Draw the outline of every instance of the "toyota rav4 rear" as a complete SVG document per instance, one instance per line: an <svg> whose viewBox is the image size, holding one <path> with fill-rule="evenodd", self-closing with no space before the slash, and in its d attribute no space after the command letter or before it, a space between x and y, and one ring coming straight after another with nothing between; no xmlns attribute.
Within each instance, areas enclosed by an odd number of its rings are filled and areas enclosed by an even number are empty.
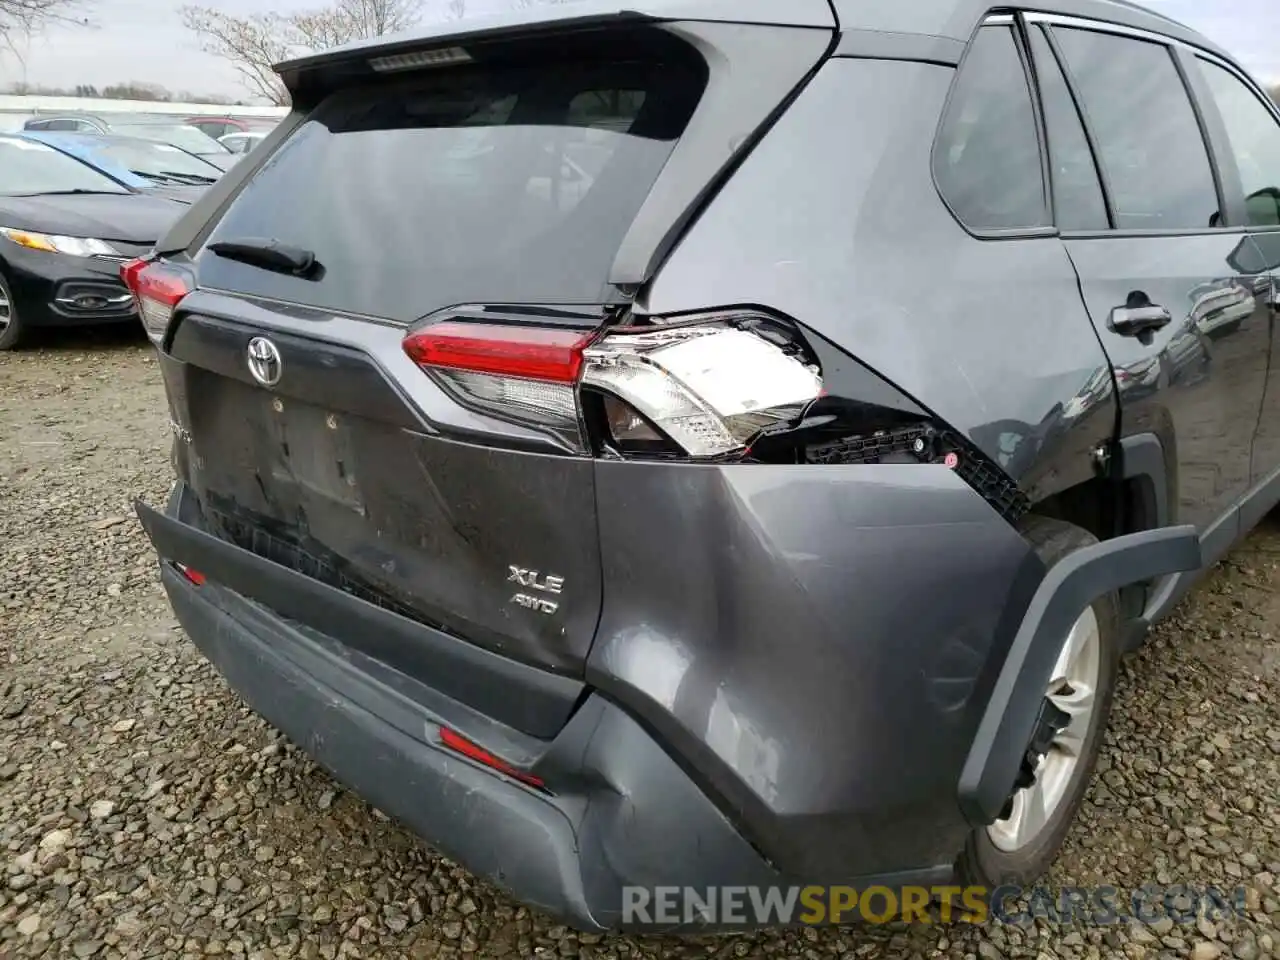
<svg viewBox="0 0 1280 960"><path fill-rule="evenodd" d="M781 138L799 184L815 157L786 130L786 116L831 99L821 80L838 32L827 0L789 3L785 19L708 0L627 12L562 9L444 34L366 43L282 66L294 111L253 155L210 191L149 258L124 271L160 356L171 411L176 484L167 509L138 508L162 561L162 579L187 633L249 703L351 787L477 873L584 928L627 926L625 887L947 882L971 832L1004 815L1027 751L1066 728L1038 699L1008 727L990 710L1003 666L1047 582L1044 557L1022 527L1028 498L986 450L856 358L861 351L753 294L662 311L651 295L664 276L732 276L738 243L680 245L681 238L766 138ZM919 92L930 131L951 71L939 67ZM1073 618L1095 597L1068 577L1081 602L1040 614ZM737 238L756 251L769 241L744 219ZM871 310L867 303L829 301L821 314Z"/></svg>

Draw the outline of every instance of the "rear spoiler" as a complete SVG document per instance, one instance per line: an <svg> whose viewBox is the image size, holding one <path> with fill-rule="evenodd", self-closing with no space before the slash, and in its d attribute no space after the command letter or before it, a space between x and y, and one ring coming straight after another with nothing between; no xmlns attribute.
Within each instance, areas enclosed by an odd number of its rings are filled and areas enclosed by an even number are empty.
<svg viewBox="0 0 1280 960"><path fill-rule="evenodd" d="M312 71L366 64L373 57L390 57L414 52L453 47L488 46L582 31L613 28L660 22L660 18L635 11L615 11L608 13L550 18L494 18L477 20L457 31L414 31L364 39L276 64L274 69L293 95L303 76Z"/></svg>

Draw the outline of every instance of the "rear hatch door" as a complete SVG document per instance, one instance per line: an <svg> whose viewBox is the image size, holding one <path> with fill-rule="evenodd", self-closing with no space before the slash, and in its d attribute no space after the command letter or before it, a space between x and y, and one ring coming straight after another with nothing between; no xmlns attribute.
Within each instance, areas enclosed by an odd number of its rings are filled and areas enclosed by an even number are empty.
<svg viewBox="0 0 1280 960"><path fill-rule="evenodd" d="M678 30L646 24L489 51L455 67L365 77L327 92L283 144L250 172L224 215L189 249L199 289L185 300L169 341L167 375L183 452L179 465L218 535L403 614L520 661L580 677L599 617L601 597L593 460L558 431L543 428L518 387L496 386L492 404L476 405L414 365L401 348L406 333L445 317L516 326L597 328L627 304L614 265L640 222L657 236L675 227L690 207L671 198L696 194L711 181L663 186L693 137L706 136L716 170L822 57L831 31L713 23L689 27L742 43L741 30L754 31L757 48L795 61L743 86ZM277 241L313 254L317 266L302 274L226 254L224 243ZM716 102L739 115L730 127ZM657 257L656 241L640 260Z"/></svg>

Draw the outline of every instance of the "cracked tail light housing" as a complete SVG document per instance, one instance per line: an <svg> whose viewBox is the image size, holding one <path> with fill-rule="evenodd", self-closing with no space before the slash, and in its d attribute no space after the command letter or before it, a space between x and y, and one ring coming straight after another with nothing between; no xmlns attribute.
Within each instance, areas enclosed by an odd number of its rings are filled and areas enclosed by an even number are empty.
<svg viewBox="0 0 1280 960"><path fill-rule="evenodd" d="M445 321L412 332L404 341L405 353L464 404L513 422L547 429L584 453L605 449L699 460L715 460L744 456L757 436L803 419L807 409L824 394L820 365L785 325L765 316L739 313L697 316L674 322L591 330Z"/></svg>
<svg viewBox="0 0 1280 960"><path fill-rule="evenodd" d="M933 464L955 470L1007 518L1015 519L1028 509L1025 496L1005 473L972 445L886 381L829 342L787 320L754 310L728 310L680 317L644 318L642 322L596 329L443 321L410 333L403 346L407 354L466 407L555 435L573 454L612 459L661 459L692 463L859 464Z"/></svg>
<svg viewBox="0 0 1280 960"><path fill-rule="evenodd" d="M799 421L825 391L819 366L798 343L776 333L769 322L761 318L736 317L649 328L623 328L609 333L585 349L581 385L605 394L647 423L650 432L659 432L692 459L721 458L745 453L759 434ZM618 422L615 412L609 423Z"/></svg>

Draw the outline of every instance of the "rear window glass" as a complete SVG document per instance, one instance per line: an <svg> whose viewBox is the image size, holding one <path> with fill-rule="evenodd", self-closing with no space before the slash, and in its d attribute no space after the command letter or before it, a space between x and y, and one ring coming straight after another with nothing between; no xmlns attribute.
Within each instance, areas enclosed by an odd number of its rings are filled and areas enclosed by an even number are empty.
<svg viewBox="0 0 1280 960"><path fill-rule="evenodd" d="M323 103L246 185L207 241L268 237L313 251L322 268L317 279L298 279L204 253L199 254L201 284L317 306L337 312L379 316L407 323L443 307L466 303L566 303L598 301L607 294L609 269L626 233L695 108L706 78L684 64L628 62L607 64L489 67L434 73L396 83L343 92Z"/></svg>
<svg viewBox="0 0 1280 960"><path fill-rule="evenodd" d="M999 230L1042 227L1049 223L1038 135L1031 93L1011 27L990 26L980 29L961 68L934 155L937 184L958 218L973 230Z"/></svg>

